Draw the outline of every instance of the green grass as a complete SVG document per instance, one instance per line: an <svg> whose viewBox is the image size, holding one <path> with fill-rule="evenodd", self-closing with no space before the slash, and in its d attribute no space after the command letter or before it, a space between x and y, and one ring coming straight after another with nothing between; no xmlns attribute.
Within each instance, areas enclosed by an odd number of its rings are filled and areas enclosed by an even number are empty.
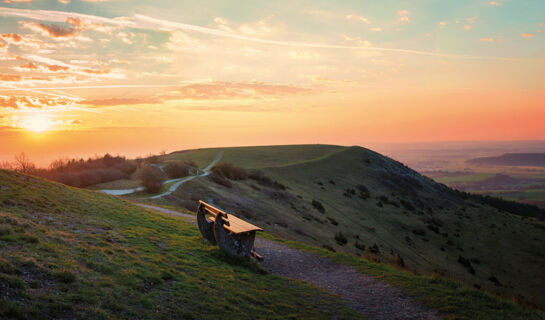
<svg viewBox="0 0 545 320"><path fill-rule="evenodd" d="M131 189L136 188L141 186L141 181L137 179L122 179L109 182L94 185L89 187L89 189L94 190L113 189L111 190L126 189Z"/></svg>
<svg viewBox="0 0 545 320"><path fill-rule="evenodd" d="M501 299L483 291L473 288L453 279L449 279L436 275L417 275L413 273L398 269L386 264L371 262L365 259L342 253L333 253L327 250L307 245L297 242L280 239L266 234L265 238L299 249L314 253L333 260L341 264L350 265L363 274L369 275L402 289L403 293L413 298L426 306L439 312L444 319L480 319L484 320L509 319L545 319L545 314L541 311L523 307L509 300Z"/></svg>
<svg viewBox="0 0 545 320"><path fill-rule="evenodd" d="M243 147L202 149L171 153L167 156L166 160L183 160L188 159L196 162L201 169L207 166L222 149L224 152L221 162L227 162L247 168L255 168L278 167L287 166L316 160L324 158L334 153L345 149L345 147L328 145L286 145L284 146L271 146Z"/></svg>
<svg viewBox="0 0 545 320"><path fill-rule="evenodd" d="M397 253L403 258L407 269L422 273L438 273L465 283L470 286L476 285L493 294L511 298L522 303L534 303L545 308L545 297L543 293L545 256L541 247L545 239L545 222L532 218L525 218L494 208L474 198L467 199L381 155L362 148L352 147L313 160L299 162L295 164L263 168L264 174L286 186L286 191L264 186L253 180L232 181L233 188L223 187L206 178L196 179L185 184L170 197L152 201L163 205L184 206L195 199L210 199L213 203L262 227L271 234L318 247L329 246L336 250L355 255L360 255L387 263L394 263ZM470 260L475 273L458 261L460 257ZM358 185L364 185L369 191L369 197L360 196ZM225 149L225 154L248 151L239 148ZM316 199L323 205L323 213L311 204ZM348 243L336 241L335 237L341 231ZM296 155L282 154L283 159L295 159ZM375 244L380 252L370 250ZM496 284L492 279L498 278L500 285ZM258 160L252 157L250 164Z"/></svg>
<svg viewBox="0 0 545 320"><path fill-rule="evenodd" d="M105 319L146 318L162 319L183 318L295 318L361 318L351 310L344 307L339 298L306 284L263 273L257 265L227 256L216 247L204 242L196 227L179 219L151 212L119 199L96 192L75 189L6 171L0 171L0 289L0 318L29 319L72 318Z"/></svg>
<svg viewBox="0 0 545 320"><path fill-rule="evenodd" d="M192 161L196 163L199 169L203 169L208 166L221 150L220 148L213 148L209 149L200 149L183 151L175 152L169 154L165 156L165 161L174 161L187 160Z"/></svg>

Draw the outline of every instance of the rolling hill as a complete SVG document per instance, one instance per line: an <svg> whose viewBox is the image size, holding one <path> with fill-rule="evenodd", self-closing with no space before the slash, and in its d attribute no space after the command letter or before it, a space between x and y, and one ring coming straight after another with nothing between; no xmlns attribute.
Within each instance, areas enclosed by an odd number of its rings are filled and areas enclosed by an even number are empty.
<svg viewBox="0 0 545 320"><path fill-rule="evenodd" d="M135 205L98 192L77 189L0 169L0 319L166 319L223 318L237 319L242 318L361 318L354 311L346 307L339 298L309 285L263 272L257 265L226 256L215 247L204 242L196 227L182 220L143 209Z"/></svg>
<svg viewBox="0 0 545 320"><path fill-rule="evenodd" d="M246 169L250 176L243 179L228 179L226 184L211 177L195 179L183 185L171 195L151 201L160 204L194 209L195 199L204 199L264 227L267 232L304 243L366 257L372 260L396 264L418 273L436 273L459 280L492 293L531 305L545 306L545 277L542 272L545 256L542 245L545 240L545 211L534 206L458 192L421 175L400 163L365 148L315 145L227 148L221 161ZM201 165L208 163L221 149L202 149L168 154L166 160L190 159ZM254 169L259 169L261 177L255 174Z"/></svg>
<svg viewBox="0 0 545 320"><path fill-rule="evenodd" d="M362 319L338 296L304 282L291 280L267 272L254 262L231 257L204 241L195 226L180 218L145 209L122 199L97 192L74 188L26 175L0 170L0 319L194 319L211 318L238 319L242 318L293 319ZM487 319L508 318L545 319L543 313L488 294L482 291L438 275L420 275L358 257L264 234L259 239L262 244L267 241L315 254L351 268L351 273L357 272L379 279L401 289L403 294L438 312L446 319ZM235 181L231 189L244 190L248 181ZM210 188L217 187L205 179L194 179ZM262 178L260 188L272 188ZM348 245L352 244L352 235L347 233ZM310 165L314 161L308 161L295 166ZM331 208L329 204L324 204L326 214ZM292 234L286 225L286 236ZM342 156L343 151L331 155ZM273 183L275 190L281 187ZM273 230L265 222L266 229ZM181 209L186 214L191 212Z"/></svg>

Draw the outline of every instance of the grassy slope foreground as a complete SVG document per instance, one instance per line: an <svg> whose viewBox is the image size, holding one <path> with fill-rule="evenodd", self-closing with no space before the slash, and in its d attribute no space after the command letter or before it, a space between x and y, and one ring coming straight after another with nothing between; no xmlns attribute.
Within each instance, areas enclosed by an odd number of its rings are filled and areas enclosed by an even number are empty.
<svg viewBox="0 0 545 320"><path fill-rule="evenodd" d="M305 284L261 272L257 266L225 256L214 246L206 244L194 226L175 218L159 215L112 197L95 192L76 189L28 176L0 170L0 318L57 319L86 318L95 319L144 318L201 318L205 315L210 318L329 318L358 318L351 310L346 309L338 298Z"/></svg>
<svg viewBox="0 0 545 320"><path fill-rule="evenodd" d="M247 168L259 168L267 176L285 186L263 185L252 179L231 181L232 187L217 184L208 179L196 179L185 184L172 195L155 201L161 204L186 206L201 198L234 212L265 228L267 232L315 246L325 246L335 250L363 256L385 262L397 263L417 272L433 272L457 279L471 285L519 302L545 306L545 276L542 270L545 260L543 245L545 241L545 223L533 217L521 217L532 209L512 202L508 205L456 192L423 176L399 163L372 151L357 147L319 146L303 146L252 147L225 149L223 161ZM203 164L215 156L220 149L203 149L172 154L168 156L202 160Z"/></svg>

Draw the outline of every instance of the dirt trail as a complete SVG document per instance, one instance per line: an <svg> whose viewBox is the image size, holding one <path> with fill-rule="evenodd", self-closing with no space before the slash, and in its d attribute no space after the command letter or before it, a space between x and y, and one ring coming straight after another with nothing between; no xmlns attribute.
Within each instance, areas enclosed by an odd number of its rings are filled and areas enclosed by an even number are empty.
<svg viewBox="0 0 545 320"><path fill-rule="evenodd" d="M255 250L266 258L260 263L272 273L290 278L304 281L341 296L348 306L372 320L408 319L415 320L441 319L436 313L421 306L411 299L403 295L399 288L393 287L382 281L358 272L351 267L337 263L321 256L281 245L272 241L261 239L255 239ZM181 217L192 224L196 224L196 217L191 215L160 207L150 205L134 203L145 208Z"/></svg>
<svg viewBox="0 0 545 320"><path fill-rule="evenodd" d="M271 272L290 278L308 282L341 296L348 306L370 319L384 320L391 319L441 319L436 313L424 308L408 297L403 296L399 288L393 287L384 282L358 272L351 267L339 264L331 260L318 255L287 247L271 241L256 238L255 247L256 251L265 257L262 265Z"/></svg>
<svg viewBox="0 0 545 320"><path fill-rule="evenodd" d="M175 183L169 187L169 190L163 193L150 197L150 199L154 199L162 197L168 195L172 194L180 185L195 178L202 177L209 175L210 173L211 168L222 158L223 152L224 151L220 151L212 161L207 167L203 169L203 172L194 176L183 178Z"/></svg>
<svg viewBox="0 0 545 320"><path fill-rule="evenodd" d="M171 179L163 182L163 184L168 184L174 182L169 188L166 192L156 195L149 197L152 199L160 198L161 197L172 194L181 184L199 177L203 177L209 175L212 167L221 159L223 154L223 150L221 150L207 167L203 169L202 173L192 176L187 177L183 178ZM99 191L107 194L120 196L121 195L125 195L142 191L146 188L142 187L136 187L138 188L124 189L104 189ZM151 164L151 166L155 166L164 172L163 168L164 167L156 164Z"/></svg>

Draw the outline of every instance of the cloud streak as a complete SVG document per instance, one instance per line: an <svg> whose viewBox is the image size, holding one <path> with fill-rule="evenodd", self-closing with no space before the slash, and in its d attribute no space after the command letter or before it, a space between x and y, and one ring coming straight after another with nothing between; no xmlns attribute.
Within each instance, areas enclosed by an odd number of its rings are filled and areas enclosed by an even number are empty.
<svg viewBox="0 0 545 320"><path fill-rule="evenodd" d="M74 18L86 20L95 23L109 24L124 27L138 28L151 30L174 31L174 30L195 32L214 36L234 39L256 43L280 46L331 49L342 49L372 51L406 54L420 55L434 57L465 59L492 60L511 61L541 61L545 59L534 59L487 56L480 56L453 54L409 49L391 48L371 46L349 46L345 45L313 43L294 41L274 40L252 37L232 32L189 24L159 19L139 14L136 14L130 18L124 17L110 18L71 12L44 10L33 10L6 8L0 8L0 16L13 16L38 20L44 20L56 22L64 22L69 18ZM397 12L402 18L409 13L405 10Z"/></svg>

